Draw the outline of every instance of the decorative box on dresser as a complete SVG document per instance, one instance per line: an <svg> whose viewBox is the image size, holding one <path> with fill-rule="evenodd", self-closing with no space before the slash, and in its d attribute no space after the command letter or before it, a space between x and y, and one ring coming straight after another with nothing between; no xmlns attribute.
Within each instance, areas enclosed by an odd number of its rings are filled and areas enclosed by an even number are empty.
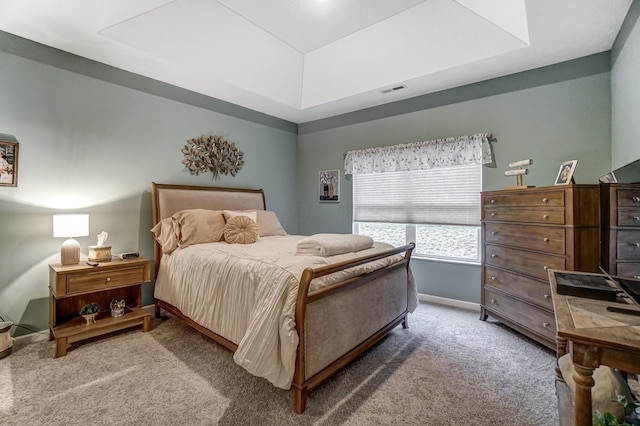
<svg viewBox="0 0 640 426"><path fill-rule="evenodd" d="M640 184L606 184L602 183L600 193L601 219L601 263L603 267L609 274L626 277L640 277Z"/></svg>
<svg viewBox="0 0 640 426"><path fill-rule="evenodd" d="M556 350L556 327L547 269L574 270L596 273L599 262L599 185L574 185L557 186L482 192L482 234L483 248L482 271L481 320L486 320L489 315L538 342L552 349Z"/></svg>

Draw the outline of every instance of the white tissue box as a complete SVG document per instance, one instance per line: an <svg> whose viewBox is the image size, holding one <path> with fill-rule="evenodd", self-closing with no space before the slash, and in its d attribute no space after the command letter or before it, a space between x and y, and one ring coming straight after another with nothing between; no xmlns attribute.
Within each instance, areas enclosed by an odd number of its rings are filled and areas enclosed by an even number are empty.
<svg viewBox="0 0 640 426"><path fill-rule="evenodd" d="M111 246L100 246L94 245L96 246L88 246L89 250L88 259L89 261L100 262L109 261L112 259L111 250Z"/></svg>

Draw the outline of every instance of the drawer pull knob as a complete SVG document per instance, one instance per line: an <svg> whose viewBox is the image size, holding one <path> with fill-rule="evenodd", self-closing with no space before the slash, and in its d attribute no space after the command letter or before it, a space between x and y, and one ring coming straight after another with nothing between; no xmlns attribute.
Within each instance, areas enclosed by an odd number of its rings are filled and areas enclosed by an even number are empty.
<svg viewBox="0 0 640 426"><path fill-rule="evenodd" d="M632 202L635 203L636 203L640 202L640 197L638 196L633 196L632 198Z"/></svg>
<svg viewBox="0 0 640 426"><path fill-rule="evenodd" d="M497 213L493 212L491 214L492 217L496 216L496 214Z"/></svg>
<svg viewBox="0 0 640 426"><path fill-rule="evenodd" d="M107 280L105 281L110 282L111 280L111 278L109 277L105 279Z"/></svg>
<svg viewBox="0 0 640 426"><path fill-rule="evenodd" d="M640 216L634 216L633 219L635 221L640 221Z"/></svg>
<svg viewBox="0 0 640 426"><path fill-rule="evenodd" d="M491 199L490 202L492 204L493 204L497 201L495 199Z"/></svg>
<svg viewBox="0 0 640 426"><path fill-rule="evenodd" d="M494 304L496 303L496 299L491 299L491 303Z"/></svg>
<svg viewBox="0 0 640 426"><path fill-rule="evenodd" d="M544 243L545 242L548 242L550 240L548 239L550 238L547 237L543 238Z"/></svg>
<svg viewBox="0 0 640 426"><path fill-rule="evenodd" d="M496 277L494 276L492 276L490 277L491 281L495 281L496 279Z"/></svg>
<svg viewBox="0 0 640 426"><path fill-rule="evenodd" d="M550 297L550 295L549 294L545 294L543 295L544 299L549 299Z"/></svg>
<svg viewBox="0 0 640 426"><path fill-rule="evenodd" d="M545 214L543 215L543 219L547 220L549 217L549 215Z"/></svg>
<svg viewBox="0 0 640 426"><path fill-rule="evenodd" d="M549 323L547 322L543 322L543 324L542 324L544 328L548 328L549 327Z"/></svg>
<svg viewBox="0 0 640 426"><path fill-rule="evenodd" d="M493 231L492 230L491 235L495 235L496 233L497 232Z"/></svg>
<svg viewBox="0 0 640 426"><path fill-rule="evenodd" d="M548 271L549 267L547 266L543 266L543 269L546 271Z"/></svg>
<svg viewBox="0 0 640 426"><path fill-rule="evenodd" d="M491 255L492 258L496 258L498 256L495 254L496 253L492 254Z"/></svg>
<svg viewBox="0 0 640 426"><path fill-rule="evenodd" d="M636 247L640 247L640 243L636 242L632 242L634 243L629 243L633 246Z"/></svg>
<svg viewBox="0 0 640 426"><path fill-rule="evenodd" d="M543 203L548 203L549 199L548 201L548 198L545 197L542 199Z"/></svg>

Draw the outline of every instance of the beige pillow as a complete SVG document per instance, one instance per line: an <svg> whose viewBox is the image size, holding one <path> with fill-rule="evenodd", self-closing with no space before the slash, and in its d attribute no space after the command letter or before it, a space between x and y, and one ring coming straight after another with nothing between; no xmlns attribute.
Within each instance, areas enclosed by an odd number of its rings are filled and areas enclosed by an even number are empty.
<svg viewBox="0 0 640 426"><path fill-rule="evenodd" d="M225 220L222 212L217 210L195 209L181 211L171 216L179 226L179 239L178 246L182 248L196 244L222 241L225 227Z"/></svg>
<svg viewBox="0 0 640 426"><path fill-rule="evenodd" d="M224 231L224 240L231 244L251 244L256 242L258 238L258 228L255 222L249 217L243 215L239 215L230 218L227 222Z"/></svg>
<svg viewBox="0 0 640 426"><path fill-rule="evenodd" d="M257 210L257 222L258 232L261 237L268 236L280 236L287 235L286 231L282 227L274 211L261 210Z"/></svg>
<svg viewBox="0 0 640 426"><path fill-rule="evenodd" d="M257 215L256 210L241 210L237 211L231 210L224 210L223 212L225 220L227 221L231 218L239 215L246 216L252 219L254 221L253 222L257 223Z"/></svg>
<svg viewBox="0 0 640 426"><path fill-rule="evenodd" d="M178 248L179 238L179 230L173 218L165 218L154 226L151 230L151 232L154 236L156 240L160 245L163 253L169 254Z"/></svg>
<svg viewBox="0 0 640 426"><path fill-rule="evenodd" d="M591 389L592 401L592 409L595 413L596 409L601 413L609 412L613 415L620 421L624 420L626 414L624 408L615 401L618 395L626 396L629 401L632 401L629 387L618 371L606 366L600 366L594 370L593 377L595 384ZM558 365L564 381L575 394L575 382L573 377L575 370L570 355L566 354L559 358Z"/></svg>

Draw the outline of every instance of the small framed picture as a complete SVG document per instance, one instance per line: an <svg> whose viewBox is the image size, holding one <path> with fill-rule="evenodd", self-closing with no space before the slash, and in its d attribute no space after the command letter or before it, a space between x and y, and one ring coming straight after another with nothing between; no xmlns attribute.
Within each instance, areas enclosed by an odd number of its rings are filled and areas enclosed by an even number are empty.
<svg viewBox="0 0 640 426"><path fill-rule="evenodd" d="M4 141L0 140L0 186L17 186L18 146L17 142Z"/></svg>
<svg viewBox="0 0 640 426"><path fill-rule="evenodd" d="M319 172L319 180L318 184L319 194L319 202L340 202L340 170L327 170Z"/></svg>
<svg viewBox="0 0 640 426"><path fill-rule="evenodd" d="M554 185L567 185L573 182L573 174L575 170L577 164L577 160L571 160L562 163L558 172Z"/></svg>
<svg viewBox="0 0 640 426"><path fill-rule="evenodd" d="M610 172L600 177L599 180L602 183L617 183L617 180L613 172Z"/></svg>

